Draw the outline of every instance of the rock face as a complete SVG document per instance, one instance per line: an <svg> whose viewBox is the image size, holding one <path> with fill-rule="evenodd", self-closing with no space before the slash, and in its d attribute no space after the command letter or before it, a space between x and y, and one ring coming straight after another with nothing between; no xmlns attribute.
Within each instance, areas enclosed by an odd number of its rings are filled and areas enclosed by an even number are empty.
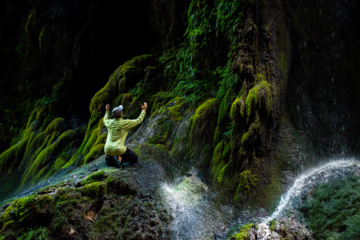
<svg viewBox="0 0 360 240"><path fill-rule="evenodd" d="M357 139L360 133L357 127L357 108L359 51L357 41L359 32L357 27L359 3L344 1L327 3L304 1L300 3L291 0L239 1L216 0L212 1L164 1L160 0L111 3L95 1L53 1L0 2L1 36L0 59L0 110L5 113L0 118L1 143L0 168L1 200L17 194L59 174L82 165L87 165L102 155L107 132L102 120L105 105L109 103L112 107L121 104L125 107L124 118L136 118L140 111L140 104L145 101L150 104L144 124L130 132L128 146L137 152L147 166L156 166L171 180L195 167L200 170L205 182L220 191L242 209L262 207L271 211L300 169L313 164L318 158L336 154L358 153L360 149ZM112 207L130 217L129 209L116 205L115 200L127 205L132 198L132 209L140 210L147 200L151 209L156 208L156 198L145 200L145 196L151 196L157 189L144 178L129 174L141 183L128 193L133 197L127 198L117 191L122 183L111 183L104 179L94 185L98 191L95 195L87 196L87 184L81 184L69 193L77 202L79 216L64 216L67 224L61 234L85 234L97 238L99 233L108 234L101 226L88 227L80 216L83 212L90 222ZM167 236L159 222L158 214L145 223L152 236L139 235L138 238L153 238ZM13 226L7 207L1 216L4 232L12 232L21 219L18 215ZM53 219L61 208L55 204L60 195L44 198L50 207L44 216ZM127 220L121 214L121 223L111 233L126 234ZM41 223L37 235L55 227ZM143 228L134 223L131 227L134 234ZM136 238L136 235L108 235L112 237ZM20 200L11 206L23 206ZM71 221L78 222L73 229Z"/></svg>
<svg viewBox="0 0 360 240"><path fill-rule="evenodd" d="M16 239L20 237L40 237L54 239L113 239L117 238L130 239L170 239L167 227L171 219L156 191L161 181L167 176L161 167L154 163L150 164L145 162L140 165L123 170L112 168L106 166L104 156L85 167L61 177L62 181L55 179L58 183L51 184L26 197L20 198L3 206L0 215L0 234L7 239ZM145 180L149 184L142 184Z"/></svg>
<svg viewBox="0 0 360 240"><path fill-rule="evenodd" d="M359 65L359 61L356 57L359 53L359 48L353 44L359 33L358 26L352 23L359 20L359 16L353 12L360 8L358 2L341 1L325 4L321 2L314 3L309 1L304 1L299 5L294 1L285 1L284 5L286 10L287 18L287 27L290 31L292 46L292 60L289 81L287 110L296 128L305 130L312 140L317 155L326 156L338 154L342 152L346 154L359 153L357 137L359 133L355 123L359 113L355 109L358 104L358 89L356 81L358 73L353 66Z"/></svg>

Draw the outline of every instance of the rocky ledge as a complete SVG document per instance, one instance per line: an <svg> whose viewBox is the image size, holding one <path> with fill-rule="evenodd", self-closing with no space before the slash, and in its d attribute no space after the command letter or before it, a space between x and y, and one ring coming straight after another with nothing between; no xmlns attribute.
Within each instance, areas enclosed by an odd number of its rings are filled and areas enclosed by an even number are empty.
<svg viewBox="0 0 360 240"><path fill-rule="evenodd" d="M123 169L112 168L105 165L104 157L101 157L93 162L62 176L47 181L48 185L40 189L33 189L28 191L25 196L4 204L0 209L0 239L35 239L39 238L52 239L166 239L169 234L167 228L171 219L162 202L158 198L156 191L161 180L165 178L163 169L156 163L145 162Z"/></svg>

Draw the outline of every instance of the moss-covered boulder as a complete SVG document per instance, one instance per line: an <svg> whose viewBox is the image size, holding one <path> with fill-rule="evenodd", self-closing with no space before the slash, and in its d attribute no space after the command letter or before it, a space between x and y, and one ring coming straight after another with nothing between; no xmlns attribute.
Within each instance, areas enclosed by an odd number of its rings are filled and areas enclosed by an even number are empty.
<svg viewBox="0 0 360 240"><path fill-rule="evenodd" d="M199 164L205 166L209 166L209 158L211 158L211 153L213 149L212 141L216 127L218 106L217 105L217 98L205 100L195 111L189 120L189 126L187 132L189 140L187 150L189 155L196 158L200 160Z"/></svg>
<svg viewBox="0 0 360 240"><path fill-rule="evenodd" d="M8 239L15 239L27 233L31 229L36 229L49 226L49 223L54 215L54 211L53 204L54 201L52 197L48 195L30 195L30 196L18 199L8 205L0 215L0 225L1 229L0 232L2 236L11 237Z"/></svg>
<svg viewBox="0 0 360 240"><path fill-rule="evenodd" d="M29 238L68 239L81 239L84 235L94 238L114 239L119 236L125 239L137 239L141 238L154 239L168 239L168 226L170 218L162 202L153 189L158 187L161 177L153 173L160 173L160 166L156 164L144 163L146 166L135 171L131 169L117 169L106 166L105 160L102 158L92 163L66 175L64 180L46 187L29 196L21 198L0 207L0 237L7 239ZM94 166L100 169L94 171ZM93 171L87 175L86 171ZM158 168L152 169L155 164Z"/></svg>

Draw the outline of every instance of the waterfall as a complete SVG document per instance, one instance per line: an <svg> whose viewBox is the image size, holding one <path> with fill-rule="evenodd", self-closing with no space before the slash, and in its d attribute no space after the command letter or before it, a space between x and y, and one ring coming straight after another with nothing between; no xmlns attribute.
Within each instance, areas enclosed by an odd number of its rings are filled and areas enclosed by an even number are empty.
<svg viewBox="0 0 360 240"><path fill-rule="evenodd" d="M301 197L320 184L327 183L336 180L344 179L350 176L355 174L359 175L360 171L360 161L353 159L340 159L323 164L308 171L302 174L297 178L292 186L282 197L276 209L270 217L264 218L258 226L257 235L261 240L269 239L270 233L269 227L270 221L274 219L278 219L282 217L287 213L291 212L295 212L301 203Z"/></svg>
<svg viewBox="0 0 360 240"><path fill-rule="evenodd" d="M191 240L202 239L213 239L219 229L224 229L234 217L234 210L232 206L225 204L219 201L219 197L215 192L211 191L207 185L197 176L194 169L184 176L178 178L172 183L163 183L161 188L163 197L168 210L174 219L170 225L170 229L172 233L172 239L187 239Z"/></svg>

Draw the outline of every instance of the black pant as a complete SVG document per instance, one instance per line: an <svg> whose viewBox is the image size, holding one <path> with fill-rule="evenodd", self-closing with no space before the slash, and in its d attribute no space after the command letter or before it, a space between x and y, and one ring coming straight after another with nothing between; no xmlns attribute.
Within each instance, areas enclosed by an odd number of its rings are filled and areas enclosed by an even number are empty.
<svg viewBox="0 0 360 240"><path fill-rule="evenodd" d="M117 167L118 168L128 166L137 163L138 157L135 153L128 148L127 148L126 152L122 155L120 156L122 157L121 164L120 163L117 156L106 156L105 161L106 159L106 164L109 166Z"/></svg>
<svg viewBox="0 0 360 240"><path fill-rule="evenodd" d="M125 162L129 162L131 164L137 163L138 159L138 157L133 151L128 148L127 149L125 153L121 155L122 159L121 161L122 163Z"/></svg>

